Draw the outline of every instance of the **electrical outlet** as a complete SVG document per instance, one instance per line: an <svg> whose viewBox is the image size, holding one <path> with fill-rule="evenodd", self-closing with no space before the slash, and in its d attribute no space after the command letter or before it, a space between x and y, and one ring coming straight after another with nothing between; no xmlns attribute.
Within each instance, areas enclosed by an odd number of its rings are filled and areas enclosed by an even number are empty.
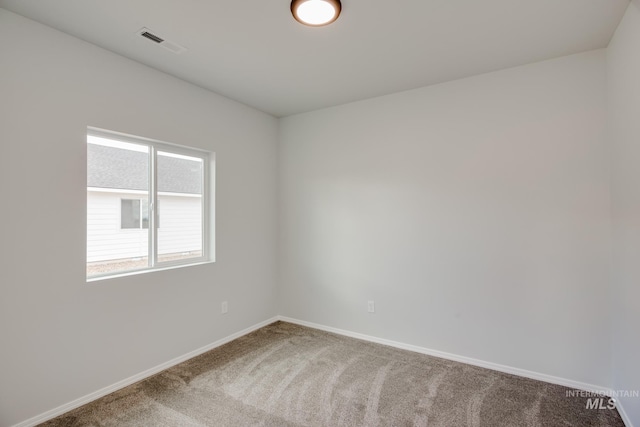
<svg viewBox="0 0 640 427"><path fill-rule="evenodd" d="M221 303L221 312L222 314L226 314L228 311L228 303L229 302L225 301Z"/></svg>
<svg viewBox="0 0 640 427"><path fill-rule="evenodd" d="M375 307L374 302L375 301L371 300L369 301L368 302L368 312L370 313L374 313L375 311Z"/></svg>

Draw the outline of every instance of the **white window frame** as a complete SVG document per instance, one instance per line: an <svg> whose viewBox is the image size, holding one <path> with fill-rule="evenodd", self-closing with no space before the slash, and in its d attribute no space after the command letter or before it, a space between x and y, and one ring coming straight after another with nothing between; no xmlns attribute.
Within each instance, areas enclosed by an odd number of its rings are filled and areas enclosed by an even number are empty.
<svg viewBox="0 0 640 427"><path fill-rule="evenodd" d="M215 157L214 153L199 149L121 133L92 127L87 127L87 137L91 136L149 147L149 188L148 192L149 208L149 235L148 266L136 269L87 276L87 282L179 267L197 265L214 261L210 237L212 197L210 177L214 166L212 161ZM181 260L158 262L157 244L158 238L158 220L156 207L158 203L157 178L157 151L164 151L175 154L198 158L203 162L202 203L202 256ZM85 232L86 230L87 222L85 218Z"/></svg>

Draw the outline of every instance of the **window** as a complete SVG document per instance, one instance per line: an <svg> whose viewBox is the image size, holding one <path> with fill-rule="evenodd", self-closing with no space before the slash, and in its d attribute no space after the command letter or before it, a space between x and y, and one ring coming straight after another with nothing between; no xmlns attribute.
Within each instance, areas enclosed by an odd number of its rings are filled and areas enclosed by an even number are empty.
<svg viewBox="0 0 640 427"><path fill-rule="evenodd" d="M139 271L204 262L210 259L208 247L209 207L208 188L210 153L194 149L89 128L87 135L87 278L98 278ZM161 203L163 207L161 215L158 207Z"/></svg>
<svg viewBox="0 0 640 427"><path fill-rule="evenodd" d="M148 200L146 199L121 199L121 229L133 229L142 228L147 229L149 226L149 213Z"/></svg>

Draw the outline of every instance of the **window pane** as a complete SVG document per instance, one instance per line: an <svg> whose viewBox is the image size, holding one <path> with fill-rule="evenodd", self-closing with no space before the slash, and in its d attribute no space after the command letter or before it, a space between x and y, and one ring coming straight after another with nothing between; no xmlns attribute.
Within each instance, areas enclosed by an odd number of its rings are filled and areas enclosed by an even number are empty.
<svg viewBox="0 0 640 427"><path fill-rule="evenodd" d="M149 156L149 147L142 145L134 144L88 135L87 143L87 276L122 272L135 269L148 267L149 231L143 228L146 219L148 228Z"/></svg>
<svg viewBox="0 0 640 427"><path fill-rule="evenodd" d="M158 230L158 262L166 262L199 257L203 256L203 219L202 215L203 207L203 160L199 158L180 155L164 151L158 151L157 161L158 205L162 205L162 210L157 212L159 223L163 224Z"/></svg>
<svg viewBox="0 0 640 427"><path fill-rule="evenodd" d="M123 229L140 228L140 200L122 199L121 202L121 228Z"/></svg>

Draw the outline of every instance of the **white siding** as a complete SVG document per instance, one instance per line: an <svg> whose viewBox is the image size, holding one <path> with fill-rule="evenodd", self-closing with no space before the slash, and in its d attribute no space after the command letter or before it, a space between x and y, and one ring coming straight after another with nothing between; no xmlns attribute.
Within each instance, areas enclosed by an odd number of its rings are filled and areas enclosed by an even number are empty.
<svg viewBox="0 0 640 427"><path fill-rule="evenodd" d="M91 191L87 191L87 262L95 262L122 259L128 259L146 257L148 252L148 229L122 229L120 221L121 199L134 199L141 198L140 194L122 192L122 193ZM201 225L202 221L200 197L159 195L160 215L160 227L158 231L158 251L159 255L197 251L202 249L202 236Z"/></svg>
<svg viewBox="0 0 640 427"><path fill-rule="evenodd" d="M202 250L202 209L200 197L186 196L171 196L159 194L158 199L159 210L158 249L159 255L197 251Z"/></svg>
<svg viewBox="0 0 640 427"><path fill-rule="evenodd" d="M148 252L148 229L121 229L120 219L121 198L131 199L141 197L137 194L121 193L106 193L94 191L87 191L87 262L93 262L120 259L146 257Z"/></svg>

